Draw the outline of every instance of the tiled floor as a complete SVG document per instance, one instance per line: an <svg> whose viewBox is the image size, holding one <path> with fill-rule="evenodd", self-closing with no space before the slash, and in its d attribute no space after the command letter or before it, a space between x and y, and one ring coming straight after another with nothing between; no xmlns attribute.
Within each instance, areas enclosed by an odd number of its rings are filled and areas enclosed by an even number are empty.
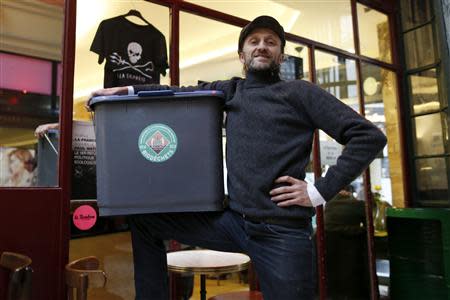
<svg viewBox="0 0 450 300"><path fill-rule="evenodd" d="M82 257L94 255L101 261L101 267L106 273L108 277L107 283L104 288L96 287L90 289L88 294L89 300L130 300L134 299L133 277L133 271L131 241L129 232L122 232L120 233L108 234L91 237L74 239L70 241L70 251L69 260L71 261ZM216 279L207 279L206 285L207 289L207 297L231 291L248 290L248 285L239 282L238 276L235 273L226 280L220 280L219 285ZM199 287L199 276L194 277L194 290L191 300L200 300ZM93 283L97 286L101 283Z"/></svg>

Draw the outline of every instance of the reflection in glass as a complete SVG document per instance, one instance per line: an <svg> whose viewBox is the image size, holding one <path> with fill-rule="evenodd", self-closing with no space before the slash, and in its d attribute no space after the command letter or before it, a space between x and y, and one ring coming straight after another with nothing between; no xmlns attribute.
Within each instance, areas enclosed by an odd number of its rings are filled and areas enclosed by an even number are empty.
<svg viewBox="0 0 450 300"><path fill-rule="evenodd" d="M432 205L434 201L441 202L448 202L449 196L448 187L448 171L450 168L450 158L428 158L424 159L416 159L416 183L418 191L419 201L420 202L425 205Z"/></svg>
<svg viewBox="0 0 450 300"><path fill-rule="evenodd" d="M438 85L437 78L436 69L433 68L428 70L411 75L409 75L409 79L412 109L414 114L418 114L430 112L439 110L441 106L439 100Z"/></svg>
<svg viewBox="0 0 450 300"><path fill-rule="evenodd" d="M414 120L415 134L414 139L415 153L417 156L422 155L431 155L442 154L445 152L443 136L443 129L442 124L446 124L446 120L445 116L440 113L431 114L415 117Z"/></svg>
<svg viewBox="0 0 450 300"><path fill-rule="evenodd" d="M405 50L406 61L407 69L412 69L432 64L436 62L435 51L435 46L434 44L432 24L429 24L425 26L404 34Z"/></svg>
<svg viewBox="0 0 450 300"><path fill-rule="evenodd" d="M382 200L386 201L390 204L403 203L403 188L402 171L400 147L400 140L397 101L397 86L395 73L374 65L362 63L362 75L365 104L365 116L386 134L388 142L387 146L370 165L370 175L372 187L372 192L379 191Z"/></svg>
<svg viewBox="0 0 450 300"><path fill-rule="evenodd" d="M351 107L359 113L359 106L357 88L356 68L355 61L337 56L318 51L316 50L315 61L316 68L317 84L322 88L326 90ZM338 143L324 132L319 129L320 152L322 176L325 176L328 168L336 163L337 158L343 150L343 146ZM364 195L362 178L360 176L351 183L354 190L354 196L360 200L364 199Z"/></svg>
<svg viewBox="0 0 450 300"><path fill-rule="evenodd" d="M384 14L360 4L357 4L358 23L359 31L360 50L361 54L372 58L381 60L389 63L392 61L391 54L391 43L389 23L387 15Z"/></svg>
<svg viewBox="0 0 450 300"><path fill-rule="evenodd" d="M417 0L401 0L400 3L401 9L402 25L404 31L416 26L423 24L430 20L433 16L431 4L431 1Z"/></svg>
<svg viewBox="0 0 450 300"><path fill-rule="evenodd" d="M192 3L249 20L252 20L258 16L263 15L269 15L277 19L286 31L304 37L345 50L350 52L354 52L353 28L350 0L332 1L274 1L270 0L250 1L216 1L190 0Z"/></svg>
<svg viewBox="0 0 450 300"><path fill-rule="evenodd" d="M285 48L286 59L281 66L281 79L286 80L303 79L308 81L310 80L309 76L310 74L308 70L309 66L309 62L308 47L298 44L290 42L287 42Z"/></svg>
<svg viewBox="0 0 450 300"><path fill-rule="evenodd" d="M315 61L316 69L317 84L322 88L332 94L346 104L353 108L355 111L359 112L359 108L357 88L356 70L355 61L334 55L328 54L320 51L316 51L316 63Z"/></svg>
<svg viewBox="0 0 450 300"><path fill-rule="evenodd" d="M336 164L338 158L341 154L344 148L345 147L334 140L334 139L321 130L319 130L320 152L320 158L321 164L322 176L325 176L327 172L330 167ZM351 182L352 190L352 196L359 200L365 200L364 185L362 176L358 176L356 179Z"/></svg>
<svg viewBox="0 0 450 300"><path fill-rule="evenodd" d="M55 180L50 184L41 183L38 179L38 170L43 167L39 159L38 146L38 141L33 132L39 124L56 121L59 113L59 96L56 88L59 76L56 71L61 58L63 27L63 1L58 5L49 5L36 1L30 10L30 4L23 1L11 1L8 5L1 5L1 28L0 37L3 51L9 52L0 52L0 186L8 187L55 186L59 183ZM52 176L57 177L58 170L56 165L51 171ZM20 26L17 26L17 20L20 20Z"/></svg>
<svg viewBox="0 0 450 300"><path fill-rule="evenodd" d="M0 186L13 187L28 187L35 186L37 181L36 168L35 150L33 149L9 147L0 147Z"/></svg>

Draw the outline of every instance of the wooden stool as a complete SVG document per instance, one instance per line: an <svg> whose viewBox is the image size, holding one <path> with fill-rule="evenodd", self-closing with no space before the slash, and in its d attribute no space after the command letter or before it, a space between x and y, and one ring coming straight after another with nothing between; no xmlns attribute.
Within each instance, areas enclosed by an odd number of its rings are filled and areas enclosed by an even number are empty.
<svg viewBox="0 0 450 300"><path fill-rule="evenodd" d="M240 292L232 292L219 295L217 295L208 299L209 300L263 300L262 293L258 291L242 291Z"/></svg>
<svg viewBox="0 0 450 300"><path fill-rule="evenodd" d="M31 267L32 260L28 257L24 255L16 253L10 252L3 252L0 258L0 266L10 271L10 276L8 285L7 296L6 300L31 300L32 273L33 271Z"/></svg>
<svg viewBox="0 0 450 300"><path fill-rule="evenodd" d="M88 287L94 283L93 279L96 277L101 279L103 282L103 287L106 283L107 278L104 271L99 269L99 260L93 256L82 258L74 261L67 264L65 268L66 284L68 288L68 299L70 300L74 299L73 296L75 290L76 292L76 300L86 300Z"/></svg>

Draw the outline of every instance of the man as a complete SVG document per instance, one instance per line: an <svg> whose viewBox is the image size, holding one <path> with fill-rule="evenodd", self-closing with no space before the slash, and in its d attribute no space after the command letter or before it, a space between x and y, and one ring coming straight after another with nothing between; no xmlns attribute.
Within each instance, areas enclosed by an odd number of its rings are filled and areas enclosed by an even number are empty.
<svg viewBox="0 0 450 300"><path fill-rule="evenodd" d="M247 253L251 258L256 270L265 300L285 300L312 299L314 295L314 259L311 235L311 218L314 213L313 207L321 204L330 199L343 187L348 184L364 170L386 143L385 137L376 127L333 96L312 84L301 80L287 82L281 81L278 74L286 40L284 30L276 20L268 16L260 16L243 28L239 36L238 49L239 58L242 63L247 77L201 84L195 87L172 87L155 85L113 88L94 92L93 96L134 93L143 90L158 90L171 88L176 91L190 91L204 89L224 91L225 97L226 122L229 207L222 212L182 213L138 215L130 218L135 270L136 299L167 299L166 255L162 240L174 239L186 244L217 250ZM329 168L326 176L318 179L314 185L305 183L305 169L309 161L314 130L321 129L346 146L336 165Z"/></svg>
<svg viewBox="0 0 450 300"><path fill-rule="evenodd" d="M343 189L331 200L327 202L324 213L325 232L327 260L326 258L327 276L327 295L332 299L341 300L339 299L357 300L370 299L370 286L367 251L365 201L360 201L353 197L353 187L349 185Z"/></svg>

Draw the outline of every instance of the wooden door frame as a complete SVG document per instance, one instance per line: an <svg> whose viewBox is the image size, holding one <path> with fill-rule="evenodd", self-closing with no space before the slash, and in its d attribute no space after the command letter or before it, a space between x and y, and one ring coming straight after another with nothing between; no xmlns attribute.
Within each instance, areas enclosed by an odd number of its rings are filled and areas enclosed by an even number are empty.
<svg viewBox="0 0 450 300"><path fill-rule="evenodd" d="M71 166L72 114L75 38L75 13L76 1L65 0L65 9L63 59L63 69L60 122L59 187L9 188L0 188L0 218L2 226L0 230L0 252L7 251L17 252L27 255L32 259L33 276L32 298L38 300L59 300L65 298L64 267L68 260L70 234L69 211L71 180ZM5 270L0 270L0 299L5 295L8 276Z"/></svg>

